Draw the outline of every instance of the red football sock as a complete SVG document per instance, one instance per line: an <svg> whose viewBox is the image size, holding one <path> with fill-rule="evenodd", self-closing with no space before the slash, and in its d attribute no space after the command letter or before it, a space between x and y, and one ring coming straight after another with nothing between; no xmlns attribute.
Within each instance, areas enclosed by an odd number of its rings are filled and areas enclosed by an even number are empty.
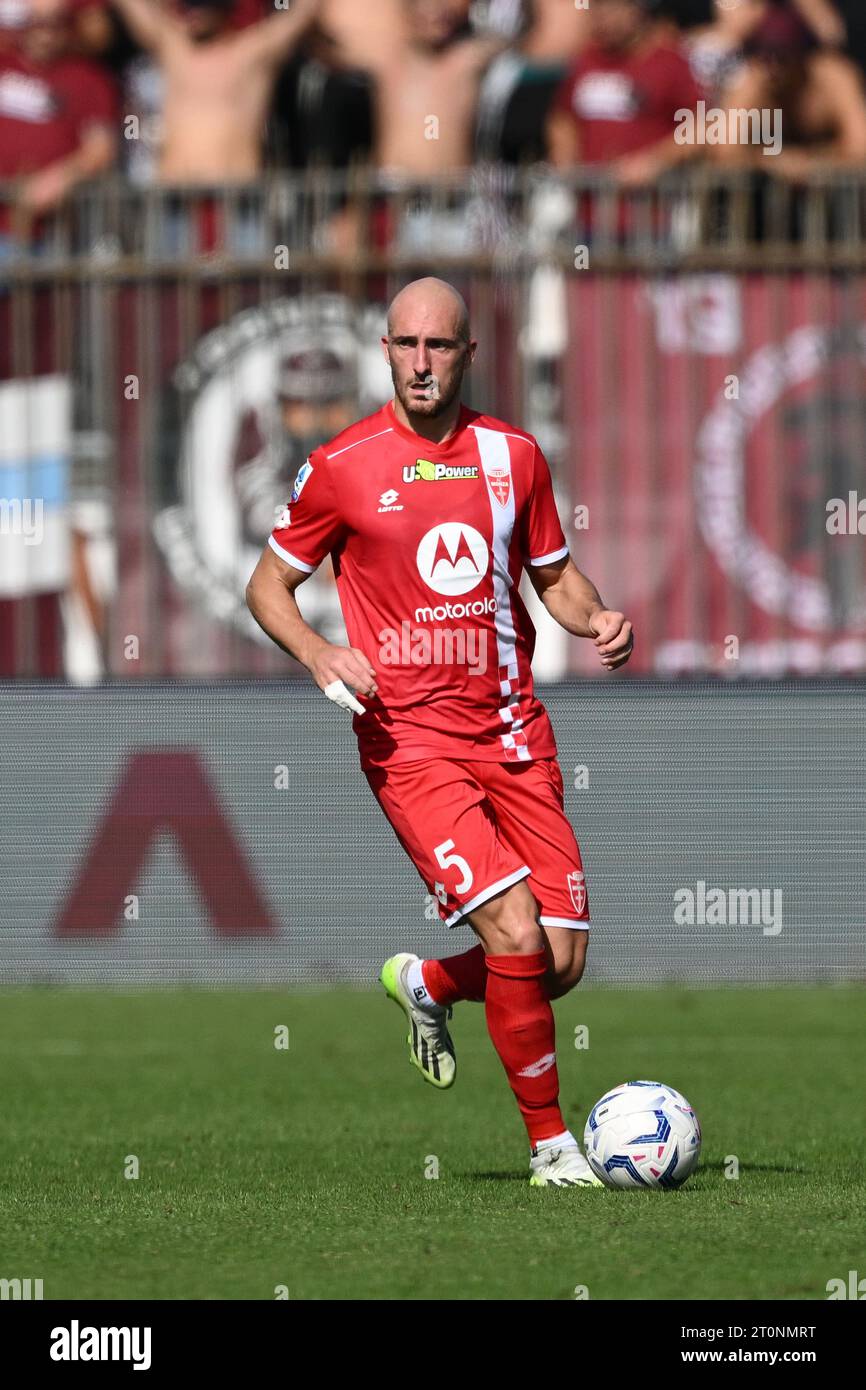
<svg viewBox="0 0 866 1390"><path fill-rule="evenodd" d="M486 1020L490 1037L503 1065L528 1131L531 1145L562 1133L566 1128L558 1103L558 1074L556 1065L554 1016L545 985L547 966L545 952L541 950L533 954L487 956Z"/></svg>
<svg viewBox="0 0 866 1390"><path fill-rule="evenodd" d="M483 947L479 944L464 953L440 960L424 960L421 968L423 980L432 999L438 1004L448 1006L460 1001L482 1002L485 997L487 981L487 969Z"/></svg>

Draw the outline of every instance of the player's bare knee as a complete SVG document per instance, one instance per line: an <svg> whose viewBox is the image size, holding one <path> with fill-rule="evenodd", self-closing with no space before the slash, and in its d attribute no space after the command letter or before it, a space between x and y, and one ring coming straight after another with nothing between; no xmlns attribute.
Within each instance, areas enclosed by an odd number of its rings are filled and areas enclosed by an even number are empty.
<svg viewBox="0 0 866 1390"><path fill-rule="evenodd" d="M544 933L539 925L535 901L524 883L520 882L510 889L485 903L471 915L471 921L488 954L530 954L545 947Z"/></svg>
<svg viewBox="0 0 866 1390"><path fill-rule="evenodd" d="M504 915L494 923L487 923L478 933L482 940L487 954L501 955L515 955L530 954L543 948L543 936L540 928L536 922L530 918L521 918L510 915Z"/></svg>
<svg viewBox="0 0 866 1390"><path fill-rule="evenodd" d="M510 955L530 954L543 948L544 938L538 923L532 917L510 911L502 911L488 917L482 922L475 924L476 930L484 945L487 954Z"/></svg>
<svg viewBox="0 0 866 1390"><path fill-rule="evenodd" d="M531 917L523 917L509 923L506 934L510 943L509 953L516 954L530 954L543 949L544 943L543 934L536 920Z"/></svg>

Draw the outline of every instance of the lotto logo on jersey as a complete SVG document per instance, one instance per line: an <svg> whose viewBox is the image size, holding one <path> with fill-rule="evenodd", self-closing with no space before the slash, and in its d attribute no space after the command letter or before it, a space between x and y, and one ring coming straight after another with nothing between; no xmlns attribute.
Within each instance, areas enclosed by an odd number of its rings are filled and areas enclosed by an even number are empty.
<svg viewBox="0 0 866 1390"><path fill-rule="evenodd" d="M417 459L414 465L404 466L402 475L404 482L409 483L416 481L436 481L460 479L478 479L479 471L476 466L455 466L438 463L423 459Z"/></svg>
<svg viewBox="0 0 866 1390"><path fill-rule="evenodd" d="M484 538L474 527L458 522L446 522L438 525L426 533L419 544L416 557L417 568L426 585L437 593L445 595L458 595L467 593L478 585L487 573L489 565L489 548Z"/></svg>

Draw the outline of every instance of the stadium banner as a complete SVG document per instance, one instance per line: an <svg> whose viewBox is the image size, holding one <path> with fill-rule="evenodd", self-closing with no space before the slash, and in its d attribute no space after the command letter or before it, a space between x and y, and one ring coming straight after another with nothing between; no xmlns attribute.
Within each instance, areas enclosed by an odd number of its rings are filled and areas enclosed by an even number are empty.
<svg viewBox="0 0 866 1390"><path fill-rule="evenodd" d="M373 986L383 959L400 948L438 956L466 949L474 939L466 926L449 931L374 800L359 767L350 719L307 684L262 681L212 684L118 683L91 690L24 682L0 684L4 713L4 763L0 860L0 983L124 987L202 985ZM862 867L866 853L866 748L860 687L848 681L758 683L623 681L612 679L543 688L556 733L569 815L583 850L593 920L586 985L813 983L863 979L866 974L866 927L862 907Z"/></svg>
<svg viewBox="0 0 866 1390"><path fill-rule="evenodd" d="M609 603L632 617L639 638L630 670L666 676L710 672L729 678L855 672L866 670L866 528L864 368L866 364L866 284L862 276L783 274L574 276L568 281L569 345L563 360L563 397L571 453L572 553ZM573 647L573 671L591 675L591 652Z"/></svg>
<svg viewBox="0 0 866 1390"><path fill-rule="evenodd" d="M68 376L56 373L0 382L0 677L16 674L20 664L42 676L60 676L62 635L61 598L68 591L72 572L72 548L68 499L71 462L71 411L72 383Z"/></svg>
<svg viewBox="0 0 866 1390"><path fill-rule="evenodd" d="M70 462L70 421L71 383L67 377L54 375L0 384L0 599L13 599L25 594L58 592L67 586L70 568L70 549L66 516Z"/></svg>

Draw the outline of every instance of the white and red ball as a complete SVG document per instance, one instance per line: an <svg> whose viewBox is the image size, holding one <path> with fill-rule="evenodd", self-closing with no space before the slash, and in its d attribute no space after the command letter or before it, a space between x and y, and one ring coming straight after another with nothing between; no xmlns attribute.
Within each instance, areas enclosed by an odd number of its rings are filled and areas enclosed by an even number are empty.
<svg viewBox="0 0 866 1390"><path fill-rule="evenodd" d="M701 1129L697 1115L687 1100L674 1088L651 1081L634 1081L621 1084L605 1094L591 1110L584 1132L585 1153L592 1169L607 1186L622 1188L676 1188L681 1186L697 1166L701 1147Z"/></svg>

